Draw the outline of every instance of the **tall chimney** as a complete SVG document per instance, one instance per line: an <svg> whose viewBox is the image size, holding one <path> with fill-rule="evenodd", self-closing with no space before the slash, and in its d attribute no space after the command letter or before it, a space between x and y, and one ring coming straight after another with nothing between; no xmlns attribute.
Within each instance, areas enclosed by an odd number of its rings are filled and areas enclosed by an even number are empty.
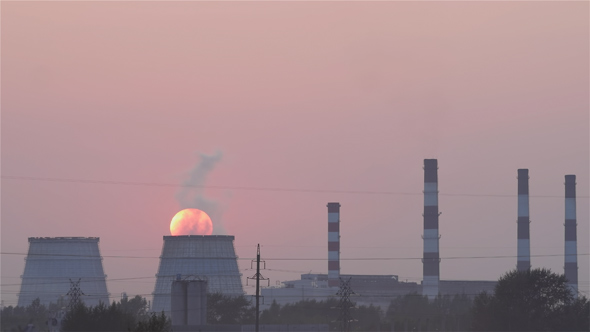
<svg viewBox="0 0 590 332"><path fill-rule="evenodd" d="M573 295L577 298L578 288L578 276L577 253L577 233L576 229L577 225L576 210L576 175L565 175L565 267L565 276L568 281L568 285L572 291Z"/></svg>
<svg viewBox="0 0 590 332"><path fill-rule="evenodd" d="M528 169L518 169L518 208L517 231L517 271L529 271L531 266L530 259L530 232L529 201L529 182Z"/></svg>
<svg viewBox="0 0 590 332"><path fill-rule="evenodd" d="M340 218L340 204L336 202L326 204L328 208L328 287L339 287L340 266L339 264L340 242L339 228Z"/></svg>
<svg viewBox="0 0 590 332"><path fill-rule="evenodd" d="M439 221L438 196L437 159L424 159L424 233L423 238L424 242L423 265L423 273L422 294L428 296L429 300L435 298L439 292L439 271L440 267L439 244L439 232L438 227Z"/></svg>

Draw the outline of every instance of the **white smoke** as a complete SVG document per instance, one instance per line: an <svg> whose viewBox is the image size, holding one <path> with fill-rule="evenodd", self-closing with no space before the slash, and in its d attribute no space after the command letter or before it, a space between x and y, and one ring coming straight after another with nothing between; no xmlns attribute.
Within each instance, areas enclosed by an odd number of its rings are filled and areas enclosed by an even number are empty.
<svg viewBox="0 0 590 332"><path fill-rule="evenodd" d="M188 178L182 182L182 186L177 192L175 196L182 209L189 208L195 208L206 212L211 218L213 225L213 234L220 235L226 233L222 223L223 208L220 203L214 200L206 198L204 194L204 187L208 174L213 170L215 166L222 158L222 152L218 150L215 154L211 155L200 153L200 160L188 174Z"/></svg>

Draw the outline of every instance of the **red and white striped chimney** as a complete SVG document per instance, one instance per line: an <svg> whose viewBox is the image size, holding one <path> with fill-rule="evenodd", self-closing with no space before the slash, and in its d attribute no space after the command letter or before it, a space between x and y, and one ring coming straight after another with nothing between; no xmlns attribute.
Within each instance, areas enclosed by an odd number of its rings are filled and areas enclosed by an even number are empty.
<svg viewBox="0 0 590 332"><path fill-rule="evenodd" d="M517 231L517 271L529 271L531 266L530 255L530 232L529 201L529 182L528 169L518 169L518 208Z"/></svg>
<svg viewBox="0 0 590 332"><path fill-rule="evenodd" d="M327 204L328 210L328 287L338 287L340 284L339 280L340 272L340 264L339 260L340 248L340 237L339 233L340 213L340 204L336 202Z"/></svg>
<svg viewBox="0 0 590 332"><path fill-rule="evenodd" d="M423 271L422 294L428 296L429 299L434 299L439 293L440 266L439 245L439 223L438 192L437 159L424 159L424 231L423 238L424 242L423 263Z"/></svg>
<svg viewBox="0 0 590 332"><path fill-rule="evenodd" d="M577 225L576 208L576 175L565 175L565 264L564 268L565 272L565 278L567 279L568 285L572 291L573 295L577 298L578 288L578 275L577 252L577 233L576 229Z"/></svg>

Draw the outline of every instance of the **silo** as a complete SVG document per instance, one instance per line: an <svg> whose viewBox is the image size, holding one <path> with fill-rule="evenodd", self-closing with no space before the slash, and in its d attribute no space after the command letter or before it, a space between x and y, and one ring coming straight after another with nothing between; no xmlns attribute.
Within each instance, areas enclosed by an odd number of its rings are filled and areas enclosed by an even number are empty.
<svg viewBox="0 0 590 332"><path fill-rule="evenodd" d="M244 294L237 262L237 258L233 244L234 236L222 235L183 235L181 236L163 236L164 241L153 297L152 311L159 312L163 311L170 317L172 283L179 273L183 279L192 278L208 281L208 293L218 292L226 295L237 296Z"/></svg>
<svg viewBox="0 0 590 332"><path fill-rule="evenodd" d="M62 297L67 301L67 294L70 289L70 280L75 281L80 280L80 289L84 295L80 297L86 305L95 306L100 302L109 303L109 296L106 285L106 276L103 269L98 243L99 237L30 237L29 242L29 249L25 265L18 302L18 306L29 306L36 297L40 299L41 304L47 305L51 302L56 303Z"/></svg>
<svg viewBox="0 0 590 332"><path fill-rule="evenodd" d="M206 325L207 313L207 281L203 280L181 280L177 275L177 280L172 281L171 296L171 322L173 326L194 325Z"/></svg>
<svg viewBox="0 0 590 332"><path fill-rule="evenodd" d="M186 282L177 280L172 282L171 297L171 321L173 325L187 325L187 301Z"/></svg>
<svg viewBox="0 0 590 332"><path fill-rule="evenodd" d="M201 280L195 280L187 282L187 325L205 325L207 317L207 281Z"/></svg>

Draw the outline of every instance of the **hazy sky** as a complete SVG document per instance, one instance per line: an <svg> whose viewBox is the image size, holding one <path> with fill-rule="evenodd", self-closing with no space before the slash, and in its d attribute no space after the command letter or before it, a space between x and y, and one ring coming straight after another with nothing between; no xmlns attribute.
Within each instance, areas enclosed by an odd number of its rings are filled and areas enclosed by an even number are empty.
<svg viewBox="0 0 590 332"><path fill-rule="evenodd" d="M530 168L532 266L564 273L564 174L577 174L578 251L580 291L589 292L589 2L122 2L1 2L1 85L2 127L1 292L5 305L15 304L30 236L98 236L108 279L139 278L107 281L112 298L118 300L122 291L151 297L164 235L169 235L169 221L179 209L179 187L161 185L184 183L199 160L199 152L218 159L206 180L211 187L200 193L218 209L212 221L234 237L244 283L259 242L272 285L308 272L327 273L327 202L341 202L341 258L415 258L395 260L342 260L341 273L400 275L400 279L420 282L422 275L423 158L439 159L441 279L494 280L516 266L517 168ZM7 176L82 180L77 182L11 179ZM322 260L275 260L271 258L306 258ZM301 190L248 190L243 187Z"/></svg>

